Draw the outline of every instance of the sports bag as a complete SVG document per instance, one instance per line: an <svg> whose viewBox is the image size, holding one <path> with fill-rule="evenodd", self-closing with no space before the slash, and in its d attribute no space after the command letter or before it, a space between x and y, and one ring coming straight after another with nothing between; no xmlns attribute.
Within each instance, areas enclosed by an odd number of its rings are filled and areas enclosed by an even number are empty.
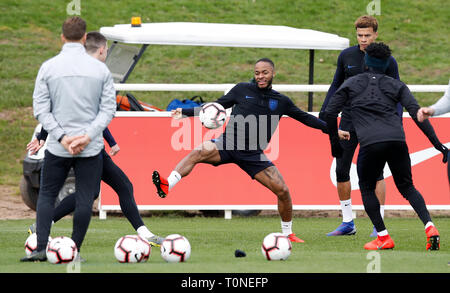
<svg viewBox="0 0 450 293"><path fill-rule="evenodd" d="M174 110L178 108L190 108L197 107L201 106L204 102L203 98L200 96L194 96L193 98L181 100L177 99L172 100L168 105L166 109L168 111Z"/></svg>
<svg viewBox="0 0 450 293"><path fill-rule="evenodd" d="M126 96L117 95L116 98L117 106L117 110L120 111L163 111L163 110L159 108L154 106L137 100L132 94L126 92Z"/></svg>

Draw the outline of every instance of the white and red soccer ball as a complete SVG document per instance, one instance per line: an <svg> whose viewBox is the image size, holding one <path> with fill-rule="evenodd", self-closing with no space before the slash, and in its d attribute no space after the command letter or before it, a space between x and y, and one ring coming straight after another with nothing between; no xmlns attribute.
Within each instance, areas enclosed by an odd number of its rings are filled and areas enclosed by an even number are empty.
<svg viewBox="0 0 450 293"><path fill-rule="evenodd" d="M262 253L267 260L286 260L290 256L292 248L291 242L288 237L280 233L269 233L264 239L261 248Z"/></svg>
<svg viewBox="0 0 450 293"><path fill-rule="evenodd" d="M137 235L125 235L117 240L114 249L114 254L117 260L122 263L133 263L144 262L148 260L150 256L151 252L151 247L148 241Z"/></svg>
<svg viewBox="0 0 450 293"><path fill-rule="evenodd" d="M184 262L188 260L190 256L191 252L191 247L189 242L187 238L181 235L177 234L168 235L162 243L160 248L162 257L165 261L173 263L174 262Z"/></svg>
<svg viewBox="0 0 450 293"><path fill-rule="evenodd" d="M33 251L37 249L37 234L35 233L31 233L33 234L29 235L25 242L24 246L26 255L29 256L32 252ZM48 241L48 243L53 239L49 236Z"/></svg>
<svg viewBox="0 0 450 293"><path fill-rule="evenodd" d="M67 263L71 262L76 258L78 251L75 242L71 238L63 236L59 236L54 238L48 243L46 251L47 260L51 263L56 264Z"/></svg>
<svg viewBox="0 0 450 293"><path fill-rule="evenodd" d="M224 108L221 104L215 102L211 102L203 105L201 111L200 109L199 118L200 120L205 127L211 129L215 129L220 127L225 123L226 117L226 112Z"/></svg>

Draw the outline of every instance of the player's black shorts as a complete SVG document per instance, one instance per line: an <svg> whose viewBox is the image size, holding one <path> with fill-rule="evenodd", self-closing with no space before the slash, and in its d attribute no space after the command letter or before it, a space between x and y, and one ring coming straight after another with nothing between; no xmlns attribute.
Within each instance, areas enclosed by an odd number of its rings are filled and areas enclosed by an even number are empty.
<svg viewBox="0 0 450 293"><path fill-rule="evenodd" d="M350 180L350 171L354 154L359 142L358 141L356 133L352 131L350 134L350 140L341 140L340 143L343 149L343 154L341 158L336 158L336 178L337 182L346 182ZM384 179L382 170L381 173L378 177L378 181Z"/></svg>
<svg viewBox="0 0 450 293"><path fill-rule="evenodd" d="M212 141L218 145L219 154L221 159L219 163L213 165L218 166L223 164L232 163L236 164L243 170L253 179L256 174L265 169L269 167L274 165L261 150L228 150L221 147L222 141L213 139Z"/></svg>
<svg viewBox="0 0 450 293"><path fill-rule="evenodd" d="M412 187L413 189L413 181L411 171L411 162L407 145L404 141L389 141L385 142L381 142L361 147L358 157L357 166L360 190L363 193L369 190L375 190L379 174L383 169L387 161L392 173L396 187L405 198Z"/></svg>

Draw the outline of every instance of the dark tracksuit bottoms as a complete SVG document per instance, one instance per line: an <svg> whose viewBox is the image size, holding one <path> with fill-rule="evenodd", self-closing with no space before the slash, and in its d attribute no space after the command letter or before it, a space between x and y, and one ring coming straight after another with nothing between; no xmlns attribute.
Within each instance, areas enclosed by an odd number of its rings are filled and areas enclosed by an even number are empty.
<svg viewBox="0 0 450 293"><path fill-rule="evenodd" d="M121 209L123 213L132 225L135 230L144 224L142 219L140 216L133 194L133 186L132 184L126 175L113 161L110 156L106 152L104 148L101 153L103 160L103 172L100 179L110 186L118 195ZM76 192L64 198L56 208L53 217L53 221L56 222L65 216L74 211L77 191ZM94 193L94 200L98 197L98 193Z"/></svg>
<svg viewBox="0 0 450 293"><path fill-rule="evenodd" d="M72 237L79 251L90 222L92 212L93 194L98 194L100 186L100 179L102 171L102 161L103 157L101 153L92 157L79 157L71 158L55 156L47 150L45 153L44 161L41 173L41 182L37 204L37 233L38 237L37 242L37 251L45 250L48 242L54 210L54 206L56 198L66 179L71 168L73 167L75 174L75 187L77 191L75 198L75 206L73 218L73 228Z"/></svg>
<svg viewBox="0 0 450 293"><path fill-rule="evenodd" d="M392 173L395 184L397 188L404 198L408 200L424 225L432 219L426 207L423 197L413 184L411 170L411 163L407 146L405 142L397 141L390 142L382 142L373 144L360 148L357 164L357 168L362 198L365 210L378 232L382 231L386 229L384 222L379 211L380 207L379 201L375 194L375 188L380 172L382 172L386 163L387 163Z"/></svg>

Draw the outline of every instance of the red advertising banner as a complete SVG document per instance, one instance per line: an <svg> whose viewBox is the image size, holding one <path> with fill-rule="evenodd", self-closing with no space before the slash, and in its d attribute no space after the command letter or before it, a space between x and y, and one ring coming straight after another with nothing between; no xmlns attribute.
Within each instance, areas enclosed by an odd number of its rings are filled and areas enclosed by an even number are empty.
<svg viewBox="0 0 450 293"><path fill-rule="evenodd" d="M152 113L141 113L119 112L108 127L122 150L112 159L125 172L133 184L135 198L139 208L151 210L168 209L276 209L277 200L275 195L250 177L235 164L227 164L216 167L206 164L198 164L189 176L184 177L170 192L166 198L162 199L157 196L151 177L154 170L158 170L162 176L168 176L180 160L203 141L219 136L223 129L210 130L203 128L197 118L171 119L166 112L156 114L164 117L152 117ZM265 153L279 169L291 193L294 209L340 209L335 183L335 169L329 143L328 136L319 130L310 128L288 117L283 117L271 142ZM411 158L414 184L424 197L427 205L431 209L450 209L450 192L446 167L442 162L442 154L434 149L426 137L409 117L404 117L404 126ZM385 170L386 190L386 208L409 208L409 204L396 189L390 170L386 166ZM431 121L440 140L450 148L450 116L432 118ZM102 182L101 193L100 210L120 209L117 195L109 186ZM355 155L351 172L352 180L352 201L355 208L363 208L357 180Z"/></svg>

